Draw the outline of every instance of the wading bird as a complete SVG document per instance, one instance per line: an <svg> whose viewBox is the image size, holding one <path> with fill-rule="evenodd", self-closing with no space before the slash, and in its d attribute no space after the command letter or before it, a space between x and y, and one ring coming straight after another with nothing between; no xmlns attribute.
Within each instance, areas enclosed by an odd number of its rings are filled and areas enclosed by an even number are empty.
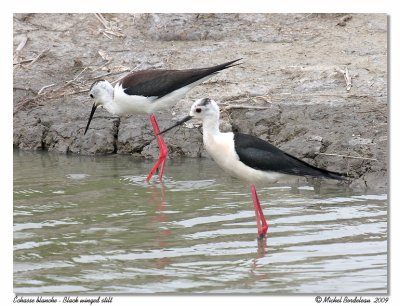
<svg viewBox="0 0 400 306"><path fill-rule="evenodd" d="M313 177L340 180L344 179L343 175L338 173L318 168L307 163L281 150L267 142L254 136L246 134L229 132L225 133L220 132L219 125L219 108L216 102L208 98L203 98L196 101L192 106L189 115L170 127L161 132L161 134L193 118L198 118L202 120L203 126L203 139L204 147L213 159L220 167L233 176L240 178L251 183L251 190L258 229L258 239L264 238L268 229L268 225L262 210L254 184L258 182L273 183L285 175Z"/></svg>
<svg viewBox="0 0 400 306"><path fill-rule="evenodd" d="M150 119L156 136L160 151L159 158L147 177L146 181L149 181L158 168L159 170L159 177L161 182L168 150L167 147L160 133L157 122L153 113L160 110L171 108L193 88L211 77L220 71L240 64L239 59L214 66L203 68L180 70L162 70L158 69L133 72L127 75L118 82L117 82L114 88L107 80L98 80L92 84L89 91L89 95L94 101L84 134L86 134L94 114L98 107L103 107L110 113L116 115L147 114L151 114Z"/></svg>

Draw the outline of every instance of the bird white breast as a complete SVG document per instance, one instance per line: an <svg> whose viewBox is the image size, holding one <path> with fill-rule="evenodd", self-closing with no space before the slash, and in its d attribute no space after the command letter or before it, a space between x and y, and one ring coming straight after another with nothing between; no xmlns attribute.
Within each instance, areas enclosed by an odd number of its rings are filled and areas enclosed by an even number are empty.
<svg viewBox="0 0 400 306"><path fill-rule="evenodd" d="M113 113L117 115L121 115L126 114L124 115L137 114L151 114L153 111L152 105L152 101L155 100L155 97L148 97L133 95L129 95L125 93L121 85L118 82L114 89L114 98L113 100L115 108Z"/></svg>
<svg viewBox="0 0 400 306"><path fill-rule="evenodd" d="M252 183L261 182L271 183L278 181L279 178L284 176L278 173L257 170L250 167L241 162L234 148L234 135L231 131L230 133L217 133L219 134L204 133L203 138L204 144L207 151L216 163L229 174Z"/></svg>

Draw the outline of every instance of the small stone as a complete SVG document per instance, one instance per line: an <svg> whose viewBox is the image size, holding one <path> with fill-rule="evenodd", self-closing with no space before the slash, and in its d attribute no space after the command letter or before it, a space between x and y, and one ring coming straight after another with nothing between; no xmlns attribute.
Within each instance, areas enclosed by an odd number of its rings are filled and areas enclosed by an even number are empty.
<svg viewBox="0 0 400 306"><path fill-rule="evenodd" d="M321 136L315 135L317 136L312 136L308 139L311 141L315 141L322 142L323 138Z"/></svg>

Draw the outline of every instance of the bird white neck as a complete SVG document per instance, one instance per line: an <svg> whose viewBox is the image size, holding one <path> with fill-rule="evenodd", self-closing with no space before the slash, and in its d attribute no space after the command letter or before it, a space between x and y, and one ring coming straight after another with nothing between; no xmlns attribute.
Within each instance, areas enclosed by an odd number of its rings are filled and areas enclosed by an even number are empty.
<svg viewBox="0 0 400 306"><path fill-rule="evenodd" d="M109 82L105 83L102 91L98 98L100 103L99 104L103 106L107 111L113 114L119 114L120 112L119 106L115 103L114 98L114 89L111 85Z"/></svg>
<svg viewBox="0 0 400 306"><path fill-rule="evenodd" d="M211 117L205 117L203 120L203 133L204 137L210 136L214 136L220 134L219 124L219 118Z"/></svg>
<svg viewBox="0 0 400 306"><path fill-rule="evenodd" d="M114 102L112 95L111 97L104 97L103 107L109 112L112 114L114 114L119 115L120 113L118 105Z"/></svg>

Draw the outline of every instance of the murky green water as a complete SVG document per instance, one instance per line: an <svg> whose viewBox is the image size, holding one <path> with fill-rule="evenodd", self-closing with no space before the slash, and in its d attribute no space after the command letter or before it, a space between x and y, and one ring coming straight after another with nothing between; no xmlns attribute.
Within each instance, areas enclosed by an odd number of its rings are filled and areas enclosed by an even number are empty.
<svg viewBox="0 0 400 306"><path fill-rule="evenodd" d="M155 181L151 186L144 181L153 163L133 159L127 156L82 157L15 151L14 156L14 289L17 294L68 293L135 293L270 293L274 294L313 293L387 293L387 195L381 192L355 193L331 183L323 183L318 189L303 180L295 186L258 187L258 193L269 224L268 240L258 244L256 237L257 232L252 201L248 187L224 174L212 161L203 159L190 159L167 161L164 187Z"/></svg>

